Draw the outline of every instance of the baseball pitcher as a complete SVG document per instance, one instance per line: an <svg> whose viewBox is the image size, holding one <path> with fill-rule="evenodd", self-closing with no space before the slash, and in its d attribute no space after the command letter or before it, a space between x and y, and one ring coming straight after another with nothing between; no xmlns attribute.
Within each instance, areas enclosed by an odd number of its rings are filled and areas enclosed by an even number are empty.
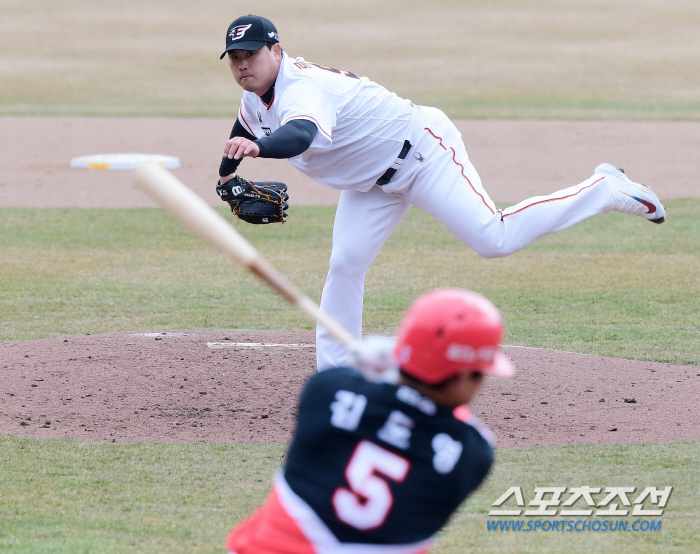
<svg viewBox="0 0 700 554"><path fill-rule="evenodd" d="M266 18L248 14L233 21L227 31L225 53L233 77L244 90L237 117L220 166L217 192L239 217L254 223L284 222L288 200L286 186L280 182L252 183L235 174L243 157L287 158L294 167L325 186L341 190L334 226L329 271L322 293L321 308L359 339L362 333L362 315L365 275L387 238L413 204L434 216L468 247L486 258L504 257L517 251L544 235L560 231L594 215L615 211L637 215L658 224L665 220L665 207L649 187L629 181L622 169L606 162L596 167L593 175L582 182L546 196L530 198L504 210L496 209L469 159L459 131L440 109L413 104L373 82L350 71L292 57L281 49L277 28ZM342 365L345 349L319 325L317 329L317 365L321 369Z"/></svg>

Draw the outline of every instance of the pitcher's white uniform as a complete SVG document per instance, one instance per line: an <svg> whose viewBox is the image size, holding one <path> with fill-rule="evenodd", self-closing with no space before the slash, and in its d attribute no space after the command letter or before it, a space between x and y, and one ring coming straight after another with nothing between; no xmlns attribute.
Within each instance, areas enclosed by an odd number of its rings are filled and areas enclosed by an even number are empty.
<svg viewBox="0 0 700 554"><path fill-rule="evenodd" d="M608 181L617 177L597 174L579 184L546 196L531 198L504 210L498 210L482 186L479 176L470 162L459 132L443 112L434 108L414 105L366 78L350 72L291 58L284 54L271 101L268 106L255 94L244 91L238 118L247 130L258 138L267 136L292 119L308 119L317 125L318 131L310 149L290 160L292 165L311 178L329 187L341 190L333 231L333 244L328 275L322 292L321 307L356 337L361 337L364 284L365 275L385 241L413 204L434 216L466 245L482 256L489 258L507 256L526 246L541 236L562 230L591 216L611 211L615 205ZM319 370L342 365L346 352L320 325L317 329L317 362ZM389 182L381 186L376 183L392 165L396 170ZM406 140L412 145L404 160L397 159Z"/></svg>

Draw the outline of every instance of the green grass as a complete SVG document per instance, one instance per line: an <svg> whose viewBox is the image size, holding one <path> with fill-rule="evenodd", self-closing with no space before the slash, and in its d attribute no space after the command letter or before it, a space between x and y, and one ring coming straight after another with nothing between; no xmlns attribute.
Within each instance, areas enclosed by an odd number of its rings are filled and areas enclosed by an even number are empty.
<svg viewBox="0 0 700 554"><path fill-rule="evenodd" d="M14 553L137 553L144 552L220 553L227 531L264 501L273 472L280 466L284 452L283 446L199 444L112 443L49 439L45 440L1 436L0 447L0 551ZM513 448L499 451L494 471L481 489L467 501L438 539L434 554L473 552L697 552L700 548L697 515L700 511L700 473L694 469L700 452L700 443ZM511 486L520 486L526 503L533 498L535 486L561 486L571 487L582 486L636 486L639 493L645 486L675 487L662 518L662 532L632 533L544 533L486 532L486 524L491 504Z"/></svg>
<svg viewBox="0 0 700 554"><path fill-rule="evenodd" d="M233 264L183 229L163 211L154 209L0 209L0 251L5 262L0 270L0 296L4 308L0 316L0 337L4 340L23 340L58 335L159 328L182 329L224 329L239 328L278 329L311 328L310 324L246 271ZM254 241L267 258L312 297L317 298L324 279L333 215L332 210L295 208L293 221L281 228L238 228L245 234L255 236Z"/></svg>
<svg viewBox="0 0 700 554"><path fill-rule="evenodd" d="M477 290L493 300L503 311L507 326L506 343L662 362L700 364L700 241L700 200L668 201L669 220L660 227L619 213L592 218L566 231L543 238L517 254L498 260L484 260L462 245L440 225L418 209L412 209L385 246L367 277L364 332L393 333L405 307L420 293L438 286L458 286ZM205 330L240 329L281 330L312 329L310 323L247 272L234 265L182 229L162 211L151 209L40 209L0 208L0 340L9 341L88 333L143 330ZM285 275L313 299L319 298L327 268L334 208L295 207L285 225L256 227L241 224L238 229Z"/></svg>
<svg viewBox="0 0 700 554"><path fill-rule="evenodd" d="M482 488L467 501L438 540L436 552L441 554L470 552L483 553L593 552L610 553L694 552L700 551L700 533L696 524L700 503L697 493L700 477L694 459L700 449L700 442L680 442L667 444L632 444L626 445L511 448L499 450L493 473ZM491 504L511 486L520 486L526 503L533 499L535 486L579 487L585 484L594 487L637 486L637 494L647 486L674 488L663 516L661 532L607 532L487 532L486 525ZM512 498L504 508L516 508ZM532 518L520 517L499 519L527 520ZM622 518L631 522L635 518ZM632 493L631 502L637 497ZM565 493L563 501L570 497Z"/></svg>
<svg viewBox="0 0 700 554"><path fill-rule="evenodd" d="M252 11L274 20L287 53L320 63L351 69L420 104L436 105L454 118L672 119L699 120L700 114L698 95L700 3L690 0L567 0L504 0L438 1L404 0L325 2L318 0L269 0ZM2 0L0 8L0 115L133 115L232 116L242 95L219 56L229 22L250 9L224 0L173 3L167 0L103 0L95 3L76 0Z"/></svg>
<svg viewBox="0 0 700 554"><path fill-rule="evenodd" d="M279 466L284 450L282 446L196 444L180 445L149 443L116 443L29 439L0 436L0 552L33 553L222 552L227 530L237 521L251 513L264 499L269 488L272 471Z"/></svg>

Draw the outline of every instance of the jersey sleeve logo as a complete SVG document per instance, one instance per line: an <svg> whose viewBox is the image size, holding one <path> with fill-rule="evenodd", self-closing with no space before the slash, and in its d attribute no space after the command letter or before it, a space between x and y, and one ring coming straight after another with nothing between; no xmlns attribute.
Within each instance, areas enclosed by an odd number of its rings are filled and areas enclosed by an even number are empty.
<svg viewBox="0 0 700 554"><path fill-rule="evenodd" d="M235 27L230 30L229 35L232 41L238 40L243 37L246 32L253 24L248 24L246 25L240 25Z"/></svg>

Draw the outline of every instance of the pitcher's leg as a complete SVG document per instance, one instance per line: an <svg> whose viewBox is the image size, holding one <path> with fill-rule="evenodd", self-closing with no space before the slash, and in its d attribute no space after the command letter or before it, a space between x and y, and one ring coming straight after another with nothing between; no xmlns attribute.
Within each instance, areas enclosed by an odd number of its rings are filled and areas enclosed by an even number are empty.
<svg viewBox="0 0 700 554"><path fill-rule="evenodd" d="M605 178L600 175L595 175L579 184L546 196L532 198L504 210L497 210L482 185L479 176L469 160L462 142L453 145L438 151L408 195L407 200L434 216L464 243L482 256L490 258L506 256L519 250L544 235L562 230L591 216L609 212L613 206L611 193Z"/></svg>
<svg viewBox="0 0 700 554"><path fill-rule="evenodd" d="M542 236L564 230L592 216L607 213L613 208L612 198L608 184L602 175L594 175L581 183L546 196L533 197L502 211L502 220L507 238L497 255L508 255L528 245Z"/></svg>
<svg viewBox="0 0 700 554"><path fill-rule="evenodd" d="M394 195L385 193L377 186L367 192L345 190L341 194L334 223L333 244L328 273L321 297L321 308L335 319L355 337L360 338L362 334L362 313L365 275L388 237L409 209L409 203ZM345 349L319 325L316 332L317 366L319 370L342 365L345 358Z"/></svg>

